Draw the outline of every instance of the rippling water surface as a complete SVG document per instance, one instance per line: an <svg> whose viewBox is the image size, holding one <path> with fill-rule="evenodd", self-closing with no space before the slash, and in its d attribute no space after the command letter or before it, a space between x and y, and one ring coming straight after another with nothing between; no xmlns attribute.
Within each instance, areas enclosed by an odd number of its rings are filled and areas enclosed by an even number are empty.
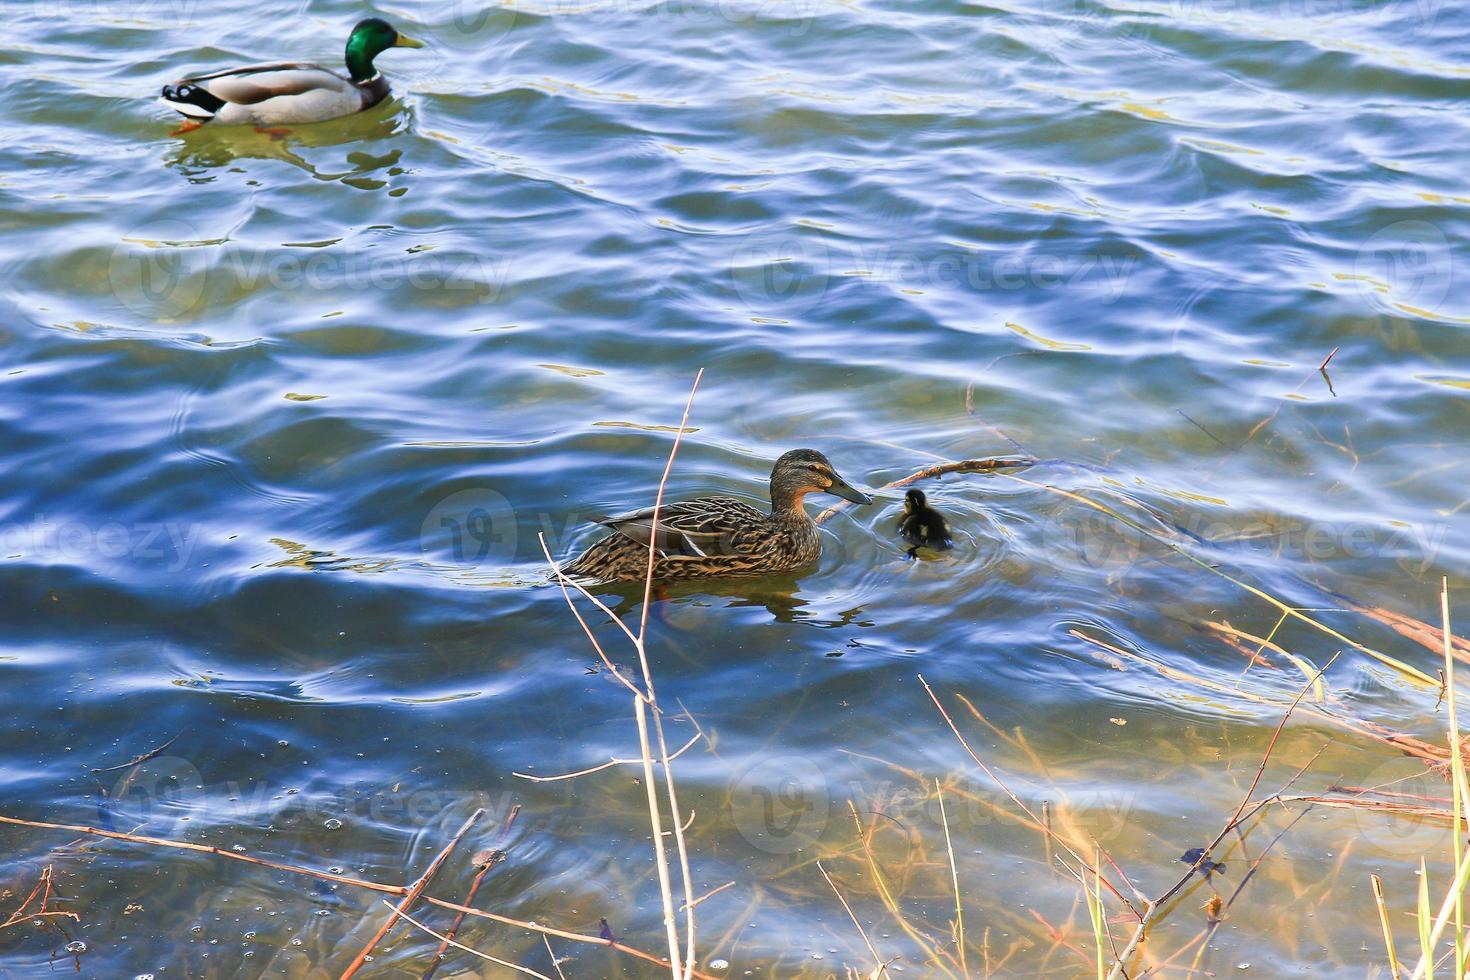
<svg viewBox="0 0 1470 980"><path fill-rule="evenodd" d="M881 952L910 976L941 975L921 950L948 941L953 899L933 779L944 784L974 975L1071 975L1091 970L1092 931L1078 886L944 726L916 676L935 686L974 748L1033 809L1107 851L1148 895L1163 891L1237 804L1302 670L1285 656L1253 669L1212 622L1266 638L1282 614L1243 582L1433 676L1433 652L1344 606L1350 601L1436 622L1440 576L1464 582L1470 375L1466 159L1470 21L1436 0L869 2L402 4L375 10L429 45L380 57L397 97L362 116L272 136L219 127L180 137L152 94L184 71L280 57L338 64L354 4L11 1L0 46L0 350L1 813L191 841L380 881L412 879L476 805L490 812L430 891L462 898L479 848L507 850L476 902L504 914L665 950L640 771L622 766L568 783L521 780L638 754L628 703L546 578L537 534L561 557L590 540L589 516L650 503L695 371L706 369L670 492L726 492L760 503L772 459L799 445L823 449L851 482L876 488L937 460L1027 454L1040 465L926 484L956 529L957 549L909 562L893 533L901 490L826 523L821 567L793 576L673 591L652 609L649 646L673 741L709 736L677 762L698 890L737 883L700 907L700 963L718 976L837 977L872 960L814 862L823 860ZM0 972L8 976L335 977L381 923L380 895L208 856L12 826L3 830L5 915L50 863L67 934L23 925L0 932ZM1380 873L1396 909L1411 910L1420 853L1443 854L1442 832L1349 810L1317 808L1271 849L1204 954L1200 970L1358 977L1382 960L1367 874ZM1439 741L1434 692L1320 630L1289 620L1274 641L1327 672L1328 694L1345 712ZM1288 727L1263 784L1274 788L1327 744L1298 790L1397 781L1433 796L1446 788L1385 745L1303 715ZM657 976L659 970L601 948L555 941L567 977ZM472 924L464 939L538 971L555 972L537 935ZM1221 849L1225 898L1299 807ZM1155 932L1154 963L1201 930L1204 882ZM417 977L435 942L395 931L371 972ZM886 910L855 830L854 811L911 929ZM506 975L463 955L444 969ZM178 737L143 766L106 771Z"/></svg>

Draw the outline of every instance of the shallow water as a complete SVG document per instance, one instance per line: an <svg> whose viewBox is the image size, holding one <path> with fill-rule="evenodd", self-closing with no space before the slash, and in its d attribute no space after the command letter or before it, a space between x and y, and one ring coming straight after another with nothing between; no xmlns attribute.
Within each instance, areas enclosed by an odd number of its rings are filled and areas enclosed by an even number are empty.
<svg viewBox="0 0 1470 980"><path fill-rule="evenodd" d="M848 800L918 928L946 936L953 897L931 780L943 779L975 976L1088 974L1093 938L1079 888L950 734L916 678L923 673L979 753L1028 804L1098 842L1148 895L1164 890L1240 801L1278 718L1304 677L1286 658L1253 670L1206 623L1270 635L1280 611L1218 572L1302 607L1379 606L1436 623L1440 576L1464 583L1470 307L1464 265L1469 22L1436 0L1098 3L1091 0L406 5L379 11L430 46L381 57L398 97L365 115L272 137L225 128L178 137L152 93L185 70L280 57L336 63L355 5L82 2L10 5L0 53L0 237L1 706L0 813L187 840L393 883L415 876L476 805L490 813L429 891L458 900L480 847L506 848L477 905L592 935L603 917L632 946L664 951L643 791L632 769L537 785L512 773L570 771L638 753L628 705L546 577L537 534L561 557L590 540L589 516L650 503L695 371L706 369L669 489L762 498L771 460L797 445L823 449L851 482L875 488L940 459L1028 454L1041 465L926 484L957 530L955 551L908 562L893 532L901 490L827 523L821 567L792 577L674 590L652 609L649 646L673 741L710 736L676 763L699 890L737 883L701 906L700 961L729 976L837 976L872 959L814 862L822 858L880 949L913 977L937 974L873 893ZM374 894L206 856L13 827L2 830L8 913L48 862L79 924L0 931L0 974L25 978L73 970L70 937L86 977L337 975L387 914ZM1202 961L1210 972L1358 977L1383 960L1367 875L1379 873L1397 909L1411 910L1420 853L1445 881L1443 832L1369 813L1317 808L1269 851ZM1421 765L1370 739L1300 717L1288 727L1262 785L1274 788L1328 744L1298 790L1389 782L1442 796ZM1441 741L1434 691L1348 647L1326 675L1345 711ZM1312 616L1433 676L1435 655L1367 618L1339 611ZM553 973L538 936L471 925L463 937L494 954ZM559 941L567 977L657 976L634 960ZM435 941L395 932L370 973L418 976ZM1220 852L1230 889L1300 806ZM1204 884L1154 934L1159 960L1201 928ZM1298 622L1274 638L1318 667L1345 644ZM1156 658L1173 676L1112 656L1077 633ZM161 755L132 770L115 767L177 736Z"/></svg>

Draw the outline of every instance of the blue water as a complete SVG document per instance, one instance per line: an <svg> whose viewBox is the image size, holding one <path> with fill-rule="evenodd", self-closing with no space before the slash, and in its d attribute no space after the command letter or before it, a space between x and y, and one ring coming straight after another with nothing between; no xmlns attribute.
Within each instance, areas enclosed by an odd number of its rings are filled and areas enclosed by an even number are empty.
<svg viewBox="0 0 1470 980"><path fill-rule="evenodd" d="M913 976L942 976L878 897L847 807L852 800L908 916L945 938L954 899L931 780L945 780L974 975L985 948L994 976L1089 974L1092 934L1080 891L946 729L915 675L939 689L976 750L1079 841L1095 838L1148 894L1164 890L1240 800L1280 713L1304 676L1287 658L1256 670L1207 623L1269 636L1281 611L1215 572L1233 576L1432 676L1434 653L1345 606L1349 600L1437 624L1440 577L1464 588L1470 295L1465 286L1470 21L1437 1L1093 2L410 4L374 10L429 45L380 57L396 98L360 116L273 135L211 127L182 137L153 94L182 73L269 58L340 63L342 39L366 9L343 3L10 3L0 47L0 346L1 814L191 841L394 884L414 878L476 805L490 812L429 891L461 900L476 849L504 847L478 906L595 937L600 917L638 949L666 951L639 770L536 785L512 773L570 771L638 754L626 691L610 679L547 574L537 535L561 559L596 537L591 516L650 504L696 371L705 370L669 490L763 500L770 463L787 448L820 448L852 483L875 489L941 459L1030 455L1040 465L924 484L956 530L957 549L908 561L895 534L901 489L825 524L821 566L799 575L675 589L652 609L648 644L672 742L709 736L676 763L698 890L737 883L700 906L700 969L726 976L826 977L873 964L814 861L833 873L878 947ZM67 922L0 930L0 972L7 976L337 976L386 916L377 894L197 854L7 826L4 916L51 864ZM1382 959L1367 874L1411 910L1420 854L1444 855L1441 832L1325 808L1292 827L1211 942L1205 969L1359 977ZM1266 782L1276 786L1330 741L1300 791L1410 779L1416 793L1447 794L1419 764L1368 738L1300 718L1288 728ZM1349 646L1326 677L1345 710L1442 742L1434 693ZM555 972L539 935L471 922L464 940L534 970ZM568 977L659 976L658 968L588 945L553 941ZM398 929L369 972L419 976L436 941ZM1203 884L1150 943L1159 962L1202 927ZM1345 644L1296 621L1273 639L1319 667ZM1117 668L1073 630L1152 657L1180 672ZM1230 855L1229 887L1291 816L1279 814ZM177 736L161 755L131 770L115 767ZM634 655L594 616L619 665Z"/></svg>

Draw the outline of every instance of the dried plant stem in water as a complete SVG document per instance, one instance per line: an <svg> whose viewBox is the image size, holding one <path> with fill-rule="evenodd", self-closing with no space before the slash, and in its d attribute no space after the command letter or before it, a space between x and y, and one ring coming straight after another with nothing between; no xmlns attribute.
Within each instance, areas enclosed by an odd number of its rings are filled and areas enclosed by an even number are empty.
<svg viewBox="0 0 1470 980"><path fill-rule="evenodd" d="M391 895L406 896L410 889L405 885L394 885L346 876L259 858L206 845L99 829L83 825L31 820L0 815L0 823L43 829L61 830L134 843L199 852L290 873L302 875ZM621 942L555 928L471 907L425 894L420 899L434 906L552 937L609 948L641 960L664 967L670 964L661 958ZM708 980L716 979L696 971L693 976Z"/></svg>

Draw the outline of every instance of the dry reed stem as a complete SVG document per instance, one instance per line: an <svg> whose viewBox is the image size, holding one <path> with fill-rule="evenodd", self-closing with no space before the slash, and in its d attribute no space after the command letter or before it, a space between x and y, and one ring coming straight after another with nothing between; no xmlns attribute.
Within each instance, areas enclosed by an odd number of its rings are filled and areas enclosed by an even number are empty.
<svg viewBox="0 0 1470 980"><path fill-rule="evenodd" d="M535 970L500 959L460 943L449 936L437 932L407 914L401 905L396 907L384 899L383 903L391 912L389 923L395 922L397 918L402 918L412 926L441 941L441 945L452 946L477 957L523 974L545 980L553 979Z"/></svg>
<svg viewBox="0 0 1470 980"><path fill-rule="evenodd" d="M1299 713L1380 741L1435 766L1443 765L1449 757L1448 752L1438 746L1371 721L1334 714L1329 711L1303 707ZM1144 665L1166 677L1233 697L1239 697L1262 705L1280 707L1284 702L1243 689L1222 684L1209 678L1178 669L1147 656L1107 642L1072 628L1069 635L1110 652Z"/></svg>
<svg viewBox="0 0 1470 980"><path fill-rule="evenodd" d="M611 674L638 698L646 697L633 682L620 672L607 655L591 629L575 605L568 590L569 584L591 600L623 629L636 645L638 641L627 629L626 625L584 587L565 575L558 564L551 556L546 543L544 533L537 534L543 552L551 566L569 608L583 629L595 651Z"/></svg>
<svg viewBox="0 0 1470 980"><path fill-rule="evenodd" d="M1390 967L1392 980L1401 980L1401 969L1397 955L1391 926L1388 920L1388 916L1381 878L1376 874L1370 874L1370 880Z"/></svg>
<svg viewBox="0 0 1470 980"><path fill-rule="evenodd" d="M674 980L679 980L681 956L676 917L673 904L671 878L664 839L661 810L658 800L646 715L646 703L642 697L634 698L634 713L642 754L644 778L660 893L664 908L664 920L670 952L670 961Z"/></svg>
<svg viewBox="0 0 1470 980"><path fill-rule="evenodd" d="M646 649L647 625L651 604L658 528L666 485L682 441L703 372L702 367L696 374L658 488L650 524L650 538L639 629L635 645L639 658L648 702L657 708L656 693ZM664 784L668 802L685 897L686 938L685 942L686 962L682 980L689 980L694 967L696 926L693 885L683 824L661 714L655 711L654 726L663 765ZM665 858L661 857L660 879L666 916L671 930L675 928L672 897ZM648 755L645 721L639 713L640 737L646 759ZM671 948L671 959L678 964L677 942ZM652 773L650 765L644 765L651 786ZM656 800L650 796L650 803L656 810ZM657 851L662 855L661 841ZM678 972L675 968L674 977L678 980Z"/></svg>
<svg viewBox="0 0 1470 980"><path fill-rule="evenodd" d="M542 939L553 967L556 970L559 980L567 980L564 973L561 968L559 961L550 944L549 938L543 935Z"/></svg>
<svg viewBox="0 0 1470 980"><path fill-rule="evenodd" d="M965 977L969 977L962 902L956 862L944 801L943 793L939 780L935 779L934 783L939 805L954 892L956 917L954 934L958 949L961 971Z"/></svg>
<svg viewBox="0 0 1470 980"><path fill-rule="evenodd" d="M903 932L924 951L928 962L932 962L949 976L956 975L941 962L945 959L944 953L933 939L923 934L909 923L886 881L872 849L871 839L865 831L855 805L849 799L848 806L854 821L858 839L866 862L880 898Z"/></svg>
<svg viewBox="0 0 1470 980"><path fill-rule="evenodd" d="M1389 627L1402 636L1413 641L1438 654L1442 648L1442 638L1440 632L1429 624L1386 608L1365 606L1348 601L1347 607ZM1470 640L1453 634L1450 639L1455 658L1466 663L1470 663Z"/></svg>
<svg viewBox="0 0 1470 980"><path fill-rule="evenodd" d="M410 891L408 886L386 884L263 859L206 845L99 829L81 825L29 820L0 815L0 823L43 829L62 830L129 842L198 852L291 873L298 874L391 895L404 896ZM422 901L437 907L554 937L613 949L633 957L664 967L670 966L664 959L619 942L559 929L474 908L425 894L421 896ZM719 980L708 975L696 972L694 976L707 980Z"/></svg>
<svg viewBox="0 0 1470 980"><path fill-rule="evenodd" d="M1234 640L1245 640L1258 645L1254 656L1259 656L1262 651L1268 649L1279 654L1291 662L1306 676L1310 676L1316 667L1304 658L1292 653L1274 641L1274 634L1287 617L1283 614L1272 631L1272 637L1260 637L1232 626L1225 622L1206 621L1204 625L1214 631L1227 641ZM1313 698L1316 703L1325 703L1327 699L1324 684L1319 680L1313 689Z"/></svg>
<svg viewBox="0 0 1470 980"><path fill-rule="evenodd" d="M881 973L888 975L886 963L876 949L866 931L858 919L844 896L825 868L818 861L816 866L835 894L857 929L874 960L875 966L871 976L875 978Z"/></svg>
<svg viewBox="0 0 1470 980"><path fill-rule="evenodd" d="M405 913L417 900L429 882L470 829L484 813L483 808L477 808L464 822L446 845L436 856L425 871L409 889L397 908L395 914ZM391 915L342 973L340 980L350 980L361 968L371 955L378 943L382 941L397 920Z"/></svg>
<svg viewBox="0 0 1470 980"><path fill-rule="evenodd" d="M582 585L569 579L551 557L542 535L542 546L568 604L604 664L634 695L634 716L638 731L644 776L665 927L670 951L670 968L674 980L689 980L694 975L696 926L694 888L683 821L670 762L690 746L671 754L667 743L646 648L647 624L651 604L659 522L668 479L683 438L703 371L697 371L658 486L653 511L639 627L636 636L621 619ZM567 585L572 586L616 622L637 651L644 686L642 691L615 668L573 602ZM654 709L653 728L656 737L683 888L686 932L684 968L680 971L681 952L661 810L657 793L647 715L650 706ZM573 773L559 779L586 773Z"/></svg>
<svg viewBox="0 0 1470 980"><path fill-rule="evenodd" d="M1465 945L1462 933L1463 893L1470 880L1470 853L1461 854L1462 847L1457 833L1454 842L1457 864L1455 877L1446 893L1432 926L1427 933L1427 942L1422 942L1423 952L1412 974L1414 980L1433 971L1428 961L1429 951L1437 947L1452 910L1455 916L1457 932L1454 952L1457 977L1463 975L1463 964L1459 962L1459 950ZM1466 779L1456 709L1457 695L1452 685L1454 660L1447 583L1447 579L1442 581L1441 601L1443 648L1448 694L1448 738L1455 782L1455 794L1462 802L1465 816L1470 817L1470 793L1466 789ZM1421 896L1427 879L1421 857ZM1425 923L1421 920L1419 924L1421 936L1425 935Z"/></svg>

